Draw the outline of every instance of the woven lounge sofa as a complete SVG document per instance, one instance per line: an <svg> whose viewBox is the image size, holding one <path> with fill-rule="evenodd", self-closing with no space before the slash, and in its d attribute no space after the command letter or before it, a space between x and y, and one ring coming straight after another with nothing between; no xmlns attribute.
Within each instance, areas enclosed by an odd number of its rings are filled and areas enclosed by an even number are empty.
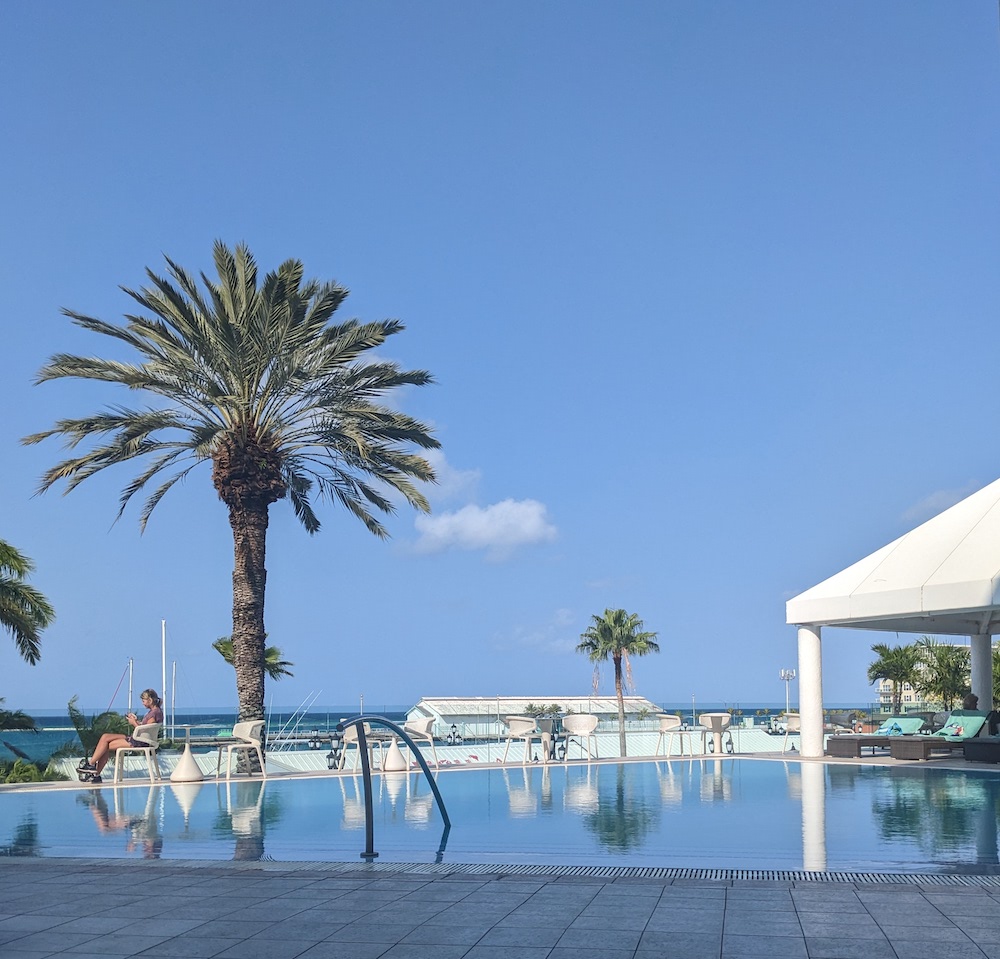
<svg viewBox="0 0 1000 959"><path fill-rule="evenodd" d="M957 751L963 751L966 741L971 740L979 734L987 720L987 713L979 711L965 710L956 710L951 713L945 726L936 733L926 736L895 737L890 743L890 756L895 759L918 760L928 760L936 753L950 754Z"/></svg>
<svg viewBox="0 0 1000 959"><path fill-rule="evenodd" d="M896 716L887 718L874 733L866 734L833 736L828 739L825 751L827 756L846 758L861 758L863 749L871 748L873 756L876 749L888 749L892 741L904 736L911 736L917 733L925 726L923 717Z"/></svg>

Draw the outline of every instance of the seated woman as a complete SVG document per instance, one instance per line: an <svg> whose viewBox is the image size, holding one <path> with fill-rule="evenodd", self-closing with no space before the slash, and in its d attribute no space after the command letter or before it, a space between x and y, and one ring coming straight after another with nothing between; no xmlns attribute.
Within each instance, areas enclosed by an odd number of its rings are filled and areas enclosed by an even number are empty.
<svg viewBox="0 0 1000 959"><path fill-rule="evenodd" d="M149 744L122 733L104 733L101 737L90 759L85 758L77 767L80 781L96 783L101 783L101 772L110 758L111 753L121 748L145 746ZM140 698L147 711L141 720L135 713L129 712L126 717L130 724L136 728L143 725L163 722L162 701L154 690L148 689L142 692Z"/></svg>

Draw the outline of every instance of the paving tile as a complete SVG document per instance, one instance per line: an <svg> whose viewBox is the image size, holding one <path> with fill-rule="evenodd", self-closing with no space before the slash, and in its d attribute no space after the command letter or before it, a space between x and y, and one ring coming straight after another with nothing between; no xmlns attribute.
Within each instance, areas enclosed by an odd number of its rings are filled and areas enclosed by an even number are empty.
<svg viewBox="0 0 1000 959"><path fill-rule="evenodd" d="M807 955L804 938L751 935L723 935L721 959L806 959Z"/></svg>
<svg viewBox="0 0 1000 959"><path fill-rule="evenodd" d="M650 919L644 914L635 915L623 914L616 915L604 913L592 914L583 913L571 921L568 928L573 929L602 929L611 928L642 931L647 925Z"/></svg>
<svg viewBox="0 0 1000 959"><path fill-rule="evenodd" d="M65 917L58 917L42 915L16 915L0 921L0 932L15 931L28 931L32 932L43 931L54 927L61 926L70 921Z"/></svg>
<svg viewBox="0 0 1000 959"><path fill-rule="evenodd" d="M564 930L539 928L521 929L509 926L501 927L497 926L486 932L476 944L486 946L500 946L553 947L563 934Z"/></svg>
<svg viewBox="0 0 1000 959"><path fill-rule="evenodd" d="M893 941L892 945L898 959L968 959L977 955L976 947L968 943L903 941L899 942Z"/></svg>
<svg viewBox="0 0 1000 959"><path fill-rule="evenodd" d="M582 948L597 949L602 948L615 949L636 948L641 935L639 931L631 930L572 929L566 930L559 938L555 944L563 948Z"/></svg>
<svg viewBox="0 0 1000 959"><path fill-rule="evenodd" d="M869 914L877 921L881 923L902 924L929 928L938 927L948 927L954 925L947 917L935 911L920 912L906 909L902 910L894 910L890 908L874 910L869 909Z"/></svg>
<svg viewBox="0 0 1000 959"><path fill-rule="evenodd" d="M201 936L181 936L166 940L142 952L143 959L210 959L243 942L224 938Z"/></svg>
<svg viewBox="0 0 1000 959"><path fill-rule="evenodd" d="M915 926L908 924L894 924L880 923L880 928L888 939L894 943L898 941L915 941L941 943L955 942L970 944L970 939L962 930L953 925L943 926Z"/></svg>
<svg viewBox="0 0 1000 959"><path fill-rule="evenodd" d="M805 942L810 959L896 959L896 955L888 940L854 939L846 939L839 937L815 937L807 936Z"/></svg>
<svg viewBox="0 0 1000 959"><path fill-rule="evenodd" d="M724 918L721 912L716 915L705 914L697 915L653 915L644 927L648 931L655 931L685 933L716 933L721 936L724 925Z"/></svg>
<svg viewBox="0 0 1000 959"><path fill-rule="evenodd" d="M647 931L642 934L637 950L641 953L658 953L671 956L689 956L693 959L704 956L717 958L721 953L722 933L684 933L678 934L655 931Z"/></svg>
<svg viewBox="0 0 1000 959"><path fill-rule="evenodd" d="M977 890L975 891L970 890L968 895L945 894L947 895L929 894L925 896L927 902L951 918L963 915L980 915L994 910L997 904L995 899Z"/></svg>
<svg viewBox="0 0 1000 959"><path fill-rule="evenodd" d="M491 926L485 925L452 926L446 925L434 925L425 923L418 926L400 941L404 943L436 944L464 944L468 946L474 945L490 930Z"/></svg>
<svg viewBox="0 0 1000 959"><path fill-rule="evenodd" d="M340 921L317 919L302 919L296 917L270 924L252 937L256 939L267 939L286 938L318 942L334 936L346 923Z"/></svg>
<svg viewBox="0 0 1000 959"><path fill-rule="evenodd" d="M62 933L51 931L33 932L5 944L5 951L19 951L32 950L58 952L86 944L92 944L91 948L99 947L99 938L89 933Z"/></svg>
<svg viewBox="0 0 1000 959"><path fill-rule="evenodd" d="M782 902L762 901L758 904L744 900L738 903L727 899L725 909L726 915L760 917L764 918L788 916L794 916L796 912L795 906L790 900Z"/></svg>
<svg viewBox="0 0 1000 959"><path fill-rule="evenodd" d="M799 920L804 934L808 937L828 938L835 937L852 940L874 940L885 939L885 935L879 925L869 916L851 916L849 920L839 917L816 914L804 914Z"/></svg>
<svg viewBox="0 0 1000 959"><path fill-rule="evenodd" d="M380 943L349 943L330 941L314 944L300 955L299 959L380 959L388 949L393 948L392 944Z"/></svg>
<svg viewBox="0 0 1000 959"><path fill-rule="evenodd" d="M635 953L630 949L625 950L607 949L588 949L555 947L547 954L547 959L633 959L640 956L639 952ZM688 957L678 956L678 959L688 959ZM662 954L658 954L656 959L661 959ZM701 959L701 957L690 957L690 959ZM705 957L705 959L715 959L715 957Z"/></svg>
<svg viewBox="0 0 1000 959"><path fill-rule="evenodd" d="M463 959L476 954L472 951L482 947L474 946L470 948L464 945L454 945L407 943L397 943L383 953L384 959ZM510 953L510 959L518 959L522 957L526 959L532 959L531 952L520 947L521 953ZM538 959L545 959L548 949L539 950Z"/></svg>
<svg viewBox="0 0 1000 959"><path fill-rule="evenodd" d="M552 951L547 947L505 946L489 946L477 945L470 948L467 952L459 954L460 959L549 959ZM420 954L420 959L437 959L432 953ZM388 953L385 959L409 959L409 957L397 956ZM579 951L574 954L579 956Z"/></svg>
<svg viewBox="0 0 1000 959"><path fill-rule="evenodd" d="M725 917L723 930L726 935L757 935L771 937L803 936L803 930L798 917L793 914L789 915L783 914L764 916L734 915L727 909Z"/></svg>
<svg viewBox="0 0 1000 959"><path fill-rule="evenodd" d="M228 916L212 922L210 926L210 934L217 937L239 939L247 939L266 929L271 924L260 921L249 921L233 922Z"/></svg>
<svg viewBox="0 0 1000 959"><path fill-rule="evenodd" d="M367 919L349 924L342 927L333 934L329 939L342 941L395 943L400 941L421 924L416 922L398 923L374 922Z"/></svg>
<svg viewBox="0 0 1000 959"><path fill-rule="evenodd" d="M216 959L295 959L311 947L308 942L293 940L276 940L252 939L243 941L216 955Z"/></svg>

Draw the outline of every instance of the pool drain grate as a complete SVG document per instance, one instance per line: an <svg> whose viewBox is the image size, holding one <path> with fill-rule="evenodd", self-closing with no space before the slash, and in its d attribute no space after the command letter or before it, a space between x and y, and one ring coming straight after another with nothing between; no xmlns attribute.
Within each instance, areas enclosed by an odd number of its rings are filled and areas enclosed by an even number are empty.
<svg viewBox="0 0 1000 959"><path fill-rule="evenodd" d="M534 864L488 864L379 862L375 863L259 860L239 862L208 860L161 860L155 863L143 860L77 859L36 859L37 864L60 862L72 869L86 869L112 865L116 868L138 866L185 870L189 868L223 873L233 871L310 872L343 877L370 877L374 874L446 876L487 876L501 879L509 877L590 878L601 880L629 880L744 882L827 883L929 886L954 886L1000 888L1000 875L974 874L896 873L719 868L544 865ZM27 867L31 860L17 859L22 868Z"/></svg>

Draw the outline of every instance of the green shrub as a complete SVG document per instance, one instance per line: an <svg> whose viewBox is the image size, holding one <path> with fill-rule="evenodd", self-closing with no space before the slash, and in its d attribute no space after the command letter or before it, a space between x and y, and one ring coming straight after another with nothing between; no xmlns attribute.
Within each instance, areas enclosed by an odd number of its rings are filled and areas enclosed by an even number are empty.
<svg viewBox="0 0 1000 959"><path fill-rule="evenodd" d="M10 771L5 780L7 784L42 782L42 774L37 765L19 758L14 763Z"/></svg>

